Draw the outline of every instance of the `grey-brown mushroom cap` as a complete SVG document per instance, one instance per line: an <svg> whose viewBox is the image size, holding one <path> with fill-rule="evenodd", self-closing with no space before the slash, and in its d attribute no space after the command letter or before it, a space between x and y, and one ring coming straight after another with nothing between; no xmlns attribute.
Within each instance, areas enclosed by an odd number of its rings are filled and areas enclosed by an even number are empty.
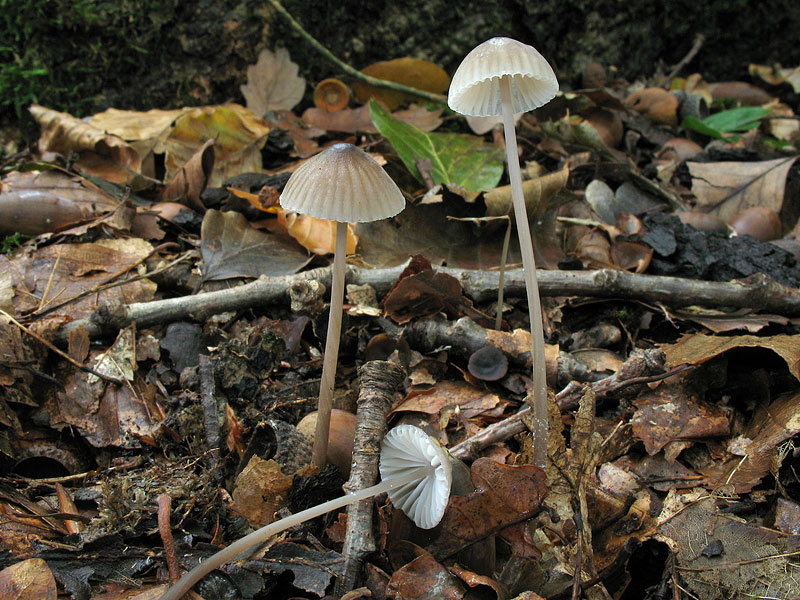
<svg viewBox="0 0 800 600"><path fill-rule="evenodd" d="M497 116L502 114L500 91L500 79L506 75L511 76L512 112L527 112L545 104L554 97L558 90L558 82L552 69L544 57L533 47L509 38L495 37L477 46L465 57L451 80L448 96L448 104L451 109L461 114L473 116Z"/></svg>
<svg viewBox="0 0 800 600"><path fill-rule="evenodd" d="M448 503L452 481L452 468L447 452L440 444L421 429L411 425L401 425L389 431L383 441L380 460L380 473L384 481L391 479L393 475L422 467L433 467L429 475L389 490L388 495L394 506L399 508L419 527L426 529L433 528L440 522Z"/></svg>
<svg viewBox="0 0 800 600"><path fill-rule="evenodd" d="M281 206L285 209L315 217L340 222L368 222L390 217L402 211L405 206L405 200L399 188L379 164L372 157L353 145L343 143L334 145L300 165L289 178L280 197Z"/></svg>

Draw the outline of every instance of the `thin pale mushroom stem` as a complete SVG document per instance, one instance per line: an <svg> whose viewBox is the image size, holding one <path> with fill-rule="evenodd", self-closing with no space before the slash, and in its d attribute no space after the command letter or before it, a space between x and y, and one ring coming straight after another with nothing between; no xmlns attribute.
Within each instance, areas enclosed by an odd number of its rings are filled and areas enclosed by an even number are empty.
<svg viewBox="0 0 800 600"><path fill-rule="evenodd" d="M330 430L330 418L332 407L341 330L343 295L344 291L347 233L347 223L341 222L336 222L336 229L335 248L332 275L330 309L319 396L317 420L312 455L312 464L321 468L327 463L327 452Z"/></svg>
<svg viewBox="0 0 800 600"><path fill-rule="evenodd" d="M500 81L500 93L511 193L522 257L531 328L532 351L533 409L533 465L545 469L547 460L548 430L546 372L542 314L533 247L523 192L512 106L511 76L505 74Z"/></svg>
<svg viewBox="0 0 800 600"><path fill-rule="evenodd" d="M422 466L393 477L373 486L354 492L297 513L256 530L219 551L187 573L161 596L160 600L179 600L199 581L209 573L225 563L250 550L282 531L352 503L368 499L390 490L430 476L435 472L433 466Z"/></svg>

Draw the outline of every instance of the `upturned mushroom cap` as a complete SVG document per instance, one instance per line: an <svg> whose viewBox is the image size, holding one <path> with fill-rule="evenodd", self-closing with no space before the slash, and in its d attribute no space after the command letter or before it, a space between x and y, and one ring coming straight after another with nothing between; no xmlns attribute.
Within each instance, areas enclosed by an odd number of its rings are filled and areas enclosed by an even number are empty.
<svg viewBox="0 0 800 600"><path fill-rule="evenodd" d="M360 149L350 144L340 143L332 146L299 166L291 175L280 197L281 206L286 209L318 218L342 222L368 222L390 217L402 211L405 206L405 199L396 184L376 161Z"/></svg>
<svg viewBox="0 0 800 600"><path fill-rule="evenodd" d="M558 82L552 69L544 57L533 47L509 38L495 37L477 46L465 57L452 78L448 96L448 104L451 109L461 114L475 116L494 116L502 114L500 94L500 79L507 74L512 78L513 113L526 112L545 104L554 97L558 90Z"/></svg>
<svg viewBox="0 0 800 600"><path fill-rule="evenodd" d="M452 478L452 469L447 452L440 444L421 429L411 425L401 425L389 431L384 439L380 459L380 472L383 480L387 481L397 474L422 467L433 467L433 471L429 475L387 491L393 506L400 508L419 527L426 529L434 528L440 521L448 503Z"/></svg>

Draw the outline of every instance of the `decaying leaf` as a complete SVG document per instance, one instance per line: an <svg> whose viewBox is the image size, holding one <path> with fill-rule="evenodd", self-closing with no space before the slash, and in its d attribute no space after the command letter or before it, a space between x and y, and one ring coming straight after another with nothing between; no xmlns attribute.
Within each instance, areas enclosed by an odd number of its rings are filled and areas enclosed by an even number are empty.
<svg viewBox="0 0 800 600"><path fill-rule="evenodd" d="M400 279L384 300L384 309L388 315L398 323L403 324L415 318L431 316L444 311L454 318L466 315L476 321L487 325L492 322L490 318L473 308L472 301L464 296L462 286L457 279L445 273L436 271L429 268Z"/></svg>
<svg viewBox="0 0 800 600"><path fill-rule="evenodd" d="M729 223L747 208L755 206L765 206L777 212L781 211L788 172L797 157L793 156L766 161L748 162L686 163L692 177L692 191L697 198L697 203L710 213L718 216Z"/></svg>
<svg viewBox="0 0 800 600"><path fill-rule="evenodd" d="M761 65L751 64L749 67L750 74L760 77L764 81L771 85L779 85L782 83L787 83L791 85L795 93L800 93L800 66L789 68L783 68L780 64L770 65Z"/></svg>
<svg viewBox="0 0 800 600"><path fill-rule="evenodd" d="M771 350L777 354L785 361L790 372L794 377L800 380L800 335L781 335L761 337L749 335L745 335L729 337L718 337L698 334L684 336L676 343L663 348L667 359L667 366L673 367L683 364L701 364L716 356L735 348L761 348Z"/></svg>
<svg viewBox="0 0 800 600"><path fill-rule="evenodd" d="M495 409L500 405L506 405L496 394L474 387L467 382L459 381L440 381L428 389L410 393L392 412L419 412L430 415L441 415L445 410L450 411L457 409L462 417L466 419L475 417Z"/></svg>
<svg viewBox="0 0 800 600"><path fill-rule="evenodd" d="M337 552L332 551L324 552L312 549L290 542L274 544L267 552L262 559L249 563L251 567L262 566L276 573L291 572L294 577L292 585L322 598L333 577L341 575L342 560L341 555Z"/></svg>
<svg viewBox="0 0 800 600"><path fill-rule="evenodd" d="M480 458L471 465L471 478L477 490L468 495L451 497L441 524L441 533L426 549L439 558L450 556L468 545L489 535L497 533L508 526L531 518L539 512L541 503L547 493L544 471L531 465L504 465L487 458Z"/></svg>
<svg viewBox="0 0 800 600"><path fill-rule="evenodd" d="M392 60L379 62L362 69L362 73L377 78L398 83L424 91L435 93L441 93L448 89L450 79L446 72L439 66L431 62L410 57L405 57ZM381 102L391 110L395 110L405 102L415 100L416 96L386 88L374 86L360 81L354 81L352 87L358 101L364 103L373 98Z"/></svg>
<svg viewBox="0 0 800 600"><path fill-rule="evenodd" d="M639 396L634 402L638 409L631 420L634 433L644 444L648 453L652 455L674 442L681 442L675 449L667 449L668 458L675 458L684 447L686 442L724 436L730 432L730 414L724 408L701 401L688 393L683 385L661 385L657 389Z"/></svg>
<svg viewBox="0 0 800 600"><path fill-rule="evenodd" d="M0 571L0 597L6 600L56 600L58 593L54 576L44 560L40 558L32 558L17 563Z"/></svg>
<svg viewBox="0 0 800 600"><path fill-rule="evenodd" d="M309 262L310 257L294 243L278 236L265 233L252 227L241 213L208 210L205 215L201 230L201 249L204 263L203 274L205 280L217 280L238 277L251 277L256 278L263 274L276 275L294 273Z"/></svg>
<svg viewBox="0 0 800 600"><path fill-rule="evenodd" d="M543 214L551 201L566 185L569 178L569 167L537 178L524 181L522 185L527 214L531 217L539 216ZM486 210L486 216L495 216L511 214L512 204L510 184L494 188L485 194Z"/></svg>
<svg viewBox="0 0 800 600"><path fill-rule="evenodd" d="M205 211L205 207L199 197L205 188L214 165L214 140L209 138L176 173L174 177L162 191L160 200L164 202L173 201L180 201L201 213Z"/></svg>
<svg viewBox="0 0 800 600"><path fill-rule="evenodd" d="M239 105L229 104L225 105L194 108L183 112L176 120L172 130L161 146L165 153L166 178L170 180L208 139L215 139L215 163L208 182L209 186L216 187L229 178L244 172L256 172L260 170L262 163L260 151L266 141L270 128L264 120L255 116L251 111Z"/></svg>
<svg viewBox="0 0 800 600"><path fill-rule="evenodd" d="M274 459L264 460L256 456L252 456L242 471L237 475L233 492L233 502L231 506L231 510L247 519L253 528L257 528L274 521L276 511L287 504L288 492L292 484L292 477L281 472L280 466Z"/></svg>
<svg viewBox="0 0 800 600"><path fill-rule="evenodd" d="M748 492L770 472L775 472L785 457L779 446L800 432L800 393L788 393L777 398L767 406L759 406L752 419L745 428L741 437L743 455L732 455L725 461L705 469L703 473L706 477L706 485L714 488L725 485L732 485L738 494Z"/></svg>
<svg viewBox="0 0 800 600"><path fill-rule="evenodd" d="M141 158L138 152L124 140L109 134L66 113L62 113L33 104L29 110L42 127L42 133L39 142L40 150L62 153L66 156L76 151L81 156L76 164L78 168L114 183L131 183L139 173L141 168Z"/></svg>
<svg viewBox="0 0 800 600"><path fill-rule="evenodd" d="M335 253L336 222L280 209L277 221L286 231L290 235L297 240L299 244L308 250L316 254L322 255ZM354 254L358 243L358 237L354 232L354 225L349 223L347 229L346 254Z"/></svg>
<svg viewBox="0 0 800 600"><path fill-rule="evenodd" d="M673 506L667 515L662 514L657 538L667 543L675 555L677 563L675 567L683 583L696 597L708 600L751 597L793 598L798 590L794 558L800 550L800 536L790 536L747 522L725 512L728 503L725 499L713 497L696 498L690 495L681 503L679 494L673 494L664 504ZM719 551L704 552L713 542Z"/></svg>
<svg viewBox="0 0 800 600"><path fill-rule="evenodd" d="M239 87L246 100L247 107L258 117L264 117L267 112L281 109L290 110L302 99L306 83L304 78L298 76L298 65L291 61L288 50L279 47L274 53L267 49L261 50L256 64L248 66L247 73L247 83Z"/></svg>
<svg viewBox="0 0 800 600"><path fill-rule="evenodd" d="M386 588L386 597L396 600L461 600L465 594L463 586L458 579L454 576L429 553L424 552L405 565L399 568L393 573Z"/></svg>

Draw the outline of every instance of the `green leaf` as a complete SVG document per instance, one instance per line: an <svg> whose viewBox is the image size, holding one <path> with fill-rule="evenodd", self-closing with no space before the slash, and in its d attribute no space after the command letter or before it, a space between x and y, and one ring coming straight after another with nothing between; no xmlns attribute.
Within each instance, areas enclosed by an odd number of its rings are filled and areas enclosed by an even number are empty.
<svg viewBox="0 0 800 600"><path fill-rule="evenodd" d="M687 130L692 130L707 136L729 141L735 141L739 136L729 137L731 136L726 136L720 131L707 125L699 119L691 115L685 117L680 127Z"/></svg>
<svg viewBox="0 0 800 600"><path fill-rule="evenodd" d="M735 141L740 138L734 133L742 133L758 127L761 119L770 114L770 110L759 107L740 107L722 111L700 120L693 116L687 116L680 125L684 129L690 129L711 137L728 141Z"/></svg>
<svg viewBox="0 0 800 600"><path fill-rule="evenodd" d="M743 132L748 131L758 126L760 119L770 114L770 110L759 107L746 106L723 111L709 116L702 121L705 125L722 132Z"/></svg>
<svg viewBox="0 0 800 600"><path fill-rule="evenodd" d="M409 171L421 182L424 182L417 165L418 160L431 161L430 174L436 184L446 183L455 184L474 191L490 190L496 187L504 170L504 152L502 148L494 144L485 143L482 139L472 135L443 133L427 133L411 125L398 120L376 102L370 100L370 112L372 121L378 131L388 139Z"/></svg>

